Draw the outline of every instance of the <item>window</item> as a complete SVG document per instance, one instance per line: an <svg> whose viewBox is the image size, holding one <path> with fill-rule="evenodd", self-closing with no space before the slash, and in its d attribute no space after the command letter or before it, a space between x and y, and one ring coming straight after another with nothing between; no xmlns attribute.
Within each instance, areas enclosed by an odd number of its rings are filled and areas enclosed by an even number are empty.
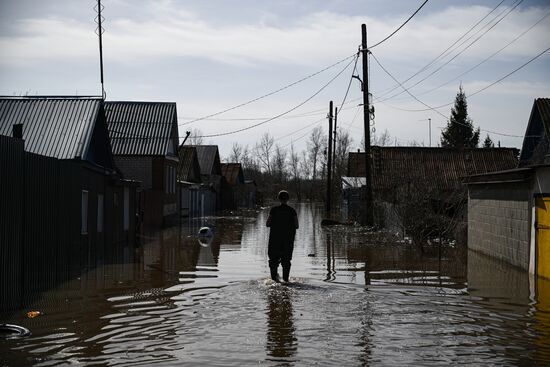
<svg viewBox="0 0 550 367"><path fill-rule="evenodd" d="M82 190L81 199L81 234L87 234L88 232L88 194L89 194L87 190Z"/></svg>
<svg viewBox="0 0 550 367"><path fill-rule="evenodd" d="M128 187L124 187L124 201L123 205L124 207L124 211L123 226L124 230L129 230L129 189Z"/></svg>
<svg viewBox="0 0 550 367"><path fill-rule="evenodd" d="M98 194L97 211L97 230L98 234L103 232L104 212L104 195L102 194Z"/></svg>

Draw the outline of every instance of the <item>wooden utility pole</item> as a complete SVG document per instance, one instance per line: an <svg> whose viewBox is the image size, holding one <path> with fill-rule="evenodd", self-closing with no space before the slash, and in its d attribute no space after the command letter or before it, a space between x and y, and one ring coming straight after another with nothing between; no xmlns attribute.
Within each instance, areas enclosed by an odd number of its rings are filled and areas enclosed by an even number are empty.
<svg viewBox="0 0 550 367"><path fill-rule="evenodd" d="M328 116L329 122L328 145L327 162L327 178L326 201L326 212L329 213L331 212L331 203L332 181L332 137L333 131L332 127L333 117L333 101L330 101L329 106L329 112Z"/></svg>
<svg viewBox="0 0 550 367"><path fill-rule="evenodd" d="M334 120L334 126L333 145L333 158L332 162L333 168L333 177L336 177L336 156L337 156L336 152L337 138L337 123L338 109L339 108L335 107Z"/></svg>
<svg viewBox="0 0 550 367"><path fill-rule="evenodd" d="M368 60L367 37L366 25L362 23L362 42L361 46L363 70L363 96L364 118L364 128L365 150L365 166L366 188L364 224L371 227L374 223L373 213L373 205L372 182L370 159L371 152L370 145L370 108L369 93L368 70Z"/></svg>

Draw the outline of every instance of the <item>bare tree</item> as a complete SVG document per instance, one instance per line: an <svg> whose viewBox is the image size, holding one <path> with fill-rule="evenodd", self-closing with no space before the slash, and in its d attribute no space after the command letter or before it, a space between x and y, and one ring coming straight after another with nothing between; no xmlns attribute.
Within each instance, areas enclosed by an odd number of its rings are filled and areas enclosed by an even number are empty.
<svg viewBox="0 0 550 367"><path fill-rule="evenodd" d="M293 144L291 144L290 151L289 162L290 174L298 201L302 200L301 199L301 195L300 172L301 172L300 167L300 158L298 154L295 150Z"/></svg>
<svg viewBox="0 0 550 367"><path fill-rule="evenodd" d="M387 146L391 144L392 143L392 139L387 129L386 129L379 135L378 135L374 132L371 136L371 144L377 146Z"/></svg>
<svg viewBox="0 0 550 367"><path fill-rule="evenodd" d="M308 155L305 150L301 153L300 168L302 178L307 179L311 177L312 173L312 167L309 162Z"/></svg>
<svg viewBox="0 0 550 367"><path fill-rule="evenodd" d="M241 163L243 151L243 146L241 145L237 142L233 142L230 153L229 158L229 162Z"/></svg>
<svg viewBox="0 0 550 367"><path fill-rule="evenodd" d="M255 148L257 155L257 157L262 167L268 174L272 174L272 158L274 142L274 138L268 133L264 133L259 143L256 144Z"/></svg>
<svg viewBox="0 0 550 367"><path fill-rule="evenodd" d="M311 164L312 174L312 178L314 181L317 177L318 170L318 166L320 159L320 155L322 152L322 148L324 140L323 135L323 131L321 127L317 125L312 131L309 137L307 144L309 159Z"/></svg>
<svg viewBox="0 0 550 367"><path fill-rule="evenodd" d="M194 128L196 129L192 129L188 139L189 145L203 145L204 143L203 133L200 129Z"/></svg>
<svg viewBox="0 0 550 367"><path fill-rule="evenodd" d="M282 148L277 144L275 147L273 163L274 168L274 172L277 176L278 181L281 183L284 181L285 171L286 171L287 151Z"/></svg>

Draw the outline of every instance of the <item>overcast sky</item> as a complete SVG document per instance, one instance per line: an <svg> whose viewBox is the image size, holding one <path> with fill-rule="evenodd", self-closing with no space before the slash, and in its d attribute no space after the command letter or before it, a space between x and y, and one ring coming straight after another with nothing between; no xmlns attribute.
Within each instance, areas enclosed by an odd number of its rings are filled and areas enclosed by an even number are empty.
<svg viewBox="0 0 550 367"><path fill-rule="evenodd" d="M423 1L403 0L302 0L298 1L224 0L149 1L131 0L103 0L105 86L108 100L177 101L179 124L232 107L278 89L355 54L361 41L361 23L367 23L369 45L373 45L388 35L415 11ZM468 96L493 83L550 47L550 1L520 0L431 0L397 34L370 51L400 83L428 65L425 70L404 84L421 103L399 89L391 90L396 84L370 57L370 88L374 98L376 134L386 130L403 145L412 140L429 145L428 118L432 118L432 145L437 144L451 106L432 111L415 111L452 103L461 82ZM93 0L20 0L0 2L0 95L100 95L98 41L95 32ZM265 131L271 133L281 146L295 145L299 151L304 147L309 130L317 125L327 127L326 114L330 99L339 107L352 74L353 63L344 70L350 59L279 93L210 119L180 126L181 137L189 129L199 129L206 135L228 132L249 126L304 104L283 117L242 132L205 140L220 146L222 156L227 156L232 142L253 145ZM550 50L519 71L491 87L468 98L470 116L476 126L481 126L483 139L488 131L495 142L500 141L502 146L521 146L522 138L495 134L523 136L534 99L538 97L550 97ZM361 95L359 82L354 80L338 122L350 131L357 147L362 137L362 114L358 107ZM304 103L340 72L340 76L314 97ZM459 39L450 52L431 63ZM477 69L468 70L485 60Z"/></svg>

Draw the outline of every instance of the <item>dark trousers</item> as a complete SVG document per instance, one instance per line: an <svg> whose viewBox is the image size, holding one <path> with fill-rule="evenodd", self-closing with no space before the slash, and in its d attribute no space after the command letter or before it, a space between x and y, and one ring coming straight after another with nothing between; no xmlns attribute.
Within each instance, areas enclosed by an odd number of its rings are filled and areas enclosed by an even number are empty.
<svg viewBox="0 0 550 367"><path fill-rule="evenodd" d="M268 249L269 265L272 279L277 281L277 272L279 264L283 265L282 266L283 272L283 280L288 281L291 264L292 255L293 249L293 243L289 244L271 244L270 242Z"/></svg>

